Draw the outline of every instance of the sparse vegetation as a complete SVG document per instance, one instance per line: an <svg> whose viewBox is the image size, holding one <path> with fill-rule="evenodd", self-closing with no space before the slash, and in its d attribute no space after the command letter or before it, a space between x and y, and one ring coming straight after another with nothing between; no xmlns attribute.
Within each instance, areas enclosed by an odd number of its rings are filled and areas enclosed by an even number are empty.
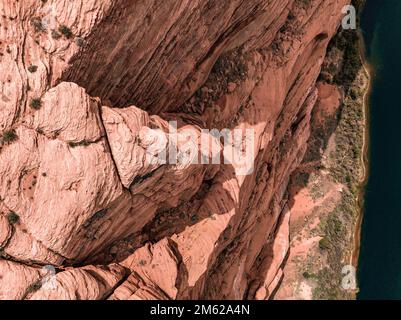
<svg viewBox="0 0 401 320"><path fill-rule="evenodd" d="M38 67L35 65L31 65L28 67L28 71L31 73L33 73L37 71Z"/></svg>
<svg viewBox="0 0 401 320"><path fill-rule="evenodd" d="M330 248L330 240L329 242L328 238L325 237L323 238L319 241L319 248L322 250L326 250Z"/></svg>
<svg viewBox="0 0 401 320"><path fill-rule="evenodd" d="M305 279L310 279L315 277L315 276L314 274L307 271L303 272L302 274Z"/></svg>
<svg viewBox="0 0 401 320"><path fill-rule="evenodd" d="M71 148L74 148L78 146L86 146L90 145L90 141L86 140L82 140L82 141L75 142L73 141L69 141L68 144Z"/></svg>
<svg viewBox="0 0 401 320"><path fill-rule="evenodd" d="M5 249L0 249L0 257L4 259L9 260L11 257L3 250Z"/></svg>
<svg viewBox="0 0 401 320"><path fill-rule="evenodd" d="M39 110L41 106L41 100L38 98L32 98L30 102L30 106L32 109Z"/></svg>
<svg viewBox="0 0 401 320"><path fill-rule="evenodd" d="M102 209L96 212L89 218L84 222L83 226L86 228L87 228L97 221L103 218L107 213L107 209Z"/></svg>
<svg viewBox="0 0 401 320"><path fill-rule="evenodd" d="M352 190L356 188L359 182L360 172L360 166L356 165L361 157L362 152L363 134L360 129L363 124L362 100L352 102L350 98L345 98L340 117L338 134L336 134L336 146L335 155L333 154L337 160L333 164L331 172L334 178L339 182L347 184L350 189Z"/></svg>
<svg viewBox="0 0 401 320"><path fill-rule="evenodd" d="M30 285L27 289L26 294L28 294L38 291L42 286L42 284L40 280L39 280L35 282Z"/></svg>
<svg viewBox="0 0 401 320"><path fill-rule="evenodd" d="M46 29L42 22L41 18L37 17L36 17L31 20L31 23L36 33L37 32L44 32Z"/></svg>
<svg viewBox="0 0 401 320"><path fill-rule="evenodd" d="M51 37L56 40L60 39L62 37L60 33L55 30L52 30L51 33Z"/></svg>
<svg viewBox="0 0 401 320"><path fill-rule="evenodd" d="M342 30L334 39L333 45L335 46L343 52L343 59L342 66L343 66L335 76L334 79L334 83L343 86L348 91L360 70L362 66L362 63L360 58L359 49L357 45L359 40L358 34L356 30Z"/></svg>
<svg viewBox="0 0 401 320"><path fill-rule="evenodd" d="M145 266L146 265L146 261L144 260L140 260L139 263L140 266Z"/></svg>
<svg viewBox="0 0 401 320"><path fill-rule="evenodd" d="M7 218L9 223L12 224L16 224L19 220L19 216L14 212L12 211L8 213Z"/></svg>
<svg viewBox="0 0 401 320"><path fill-rule="evenodd" d="M319 242L319 249L327 253L327 267L318 271L316 277L317 285L314 291L314 299L335 299L342 298L351 293L340 290L340 286L342 275L343 259L349 253L349 249L352 245L353 222L352 215L348 214L350 209L355 208L355 204L350 204L347 195L342 201L326 218L322 219L319 227L321 232L324 236Z"/></svg>
<svg viewBox="0 0 401 320"><path fill-rule="evenodd" d="M341 281L338 276L333 276L333 272L327 267L319 271L316 276L317 283L318 285L314 288L313 293L313 300L336 300L341 299L343 293L341 290Z"/></svg>
<svg viewBox="0 0 401 320"><path fill-rule="evenodd" d="M202 87L198 89L190 100L181 107L183 111L190 109L194 112L198 113L202 113L206 107L213 107L218 99L224 94L230 91L229 84L236 85L245 79L248 71L248 68L246 63L247 57L247 53L244 53L242 48L239 48L226 53L219 57L219 58L215 63L210 73L208 80Z"/></svg>
<svg viewBox="0 0 401 320"><path fill-rule="evenodd" d="M356 218L359 211L358 195L361 186L363 135L364 122L363 105L363 96L367 79L363 67L359 52L358 41L358 34L356 30L340 30L329 45L326 59L323 66L320 78L321 81L337 85L344 93L341 106L336 114L324 116L321 127L312 129L308 152L304 160L306 162L321 161L325 171L329 173L328 180L341 184L341 198L330 213L321 218L315 234L322 237L318 244L318 249L323 260L321 264L309 261L308 272L303 273L304 278L311 279L310 274L314 275L313 299L347 299L354 298L354 292L343 290L341 286L342 276L342 268L352 253L353 244L352 238L356 225ZM329 150L327 148L330 136L334 138L330 141Z"/></svg>
<svg viewBox="0 0 401 320"><path fill-rule="evenodd" d="M68 39L70 39L73 35L73 34L70 28L65 25L61 25L58 30L62 35Z"/></svg>
<svg viewBox="0 0 401 320"><path fill-rule="evenodd" d="M292 183L299 187L305 187L308 183L309 178L309 174L306 172L297 172L290 178L292 179Z"/></svg>
<svg viewBox="0 0 401 320"><path fill-rule="evenodd" d="M4 131L2 136L4 144L5 143L10 143L15 141L19 138L18 137L15 130L13 129L8 130Z"/></svg>
<svg viewBox="0 0 401 320"><path fill-rule="evenodd" d="M322 189L322 184L317 181L315 181L312 185L310 189L310 195L314 201L324 196L324 191Z"/></svg>
<svg viewBox="0 0 401 320"><path fill-rule="evenodd" d="M155 172L156 171L152 171L147 173L142 176L136 176L133 181L132 184L133 185L138 184L147 179L151 177L152 177Z"/></svg>

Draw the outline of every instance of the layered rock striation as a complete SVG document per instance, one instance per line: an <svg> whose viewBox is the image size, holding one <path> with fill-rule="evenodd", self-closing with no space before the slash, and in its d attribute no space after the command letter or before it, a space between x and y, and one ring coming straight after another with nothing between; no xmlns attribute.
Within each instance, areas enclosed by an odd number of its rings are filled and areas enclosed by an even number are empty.
<svg viewBox="0 0 401 320"><path fill-rule="evenodd" d="M310 133L311 113L318 98L317 81L330 39L336 32L346 0L299 0L207 1L203 0L151 1L96 0L82 1L5 1L0 2L0 83L0 250L0 299L269 299L281 280L289 245L289 224L291 212L287 189L290 176L302 161ZM192 130L195 144L200 143L202 129L253 129L253 169L247 174L239 174L237 163L195 164L183 153L176 163L165 163L156 156L158 152L169 149L171 142L161 146L155 131L170 135L171 120L177 122L178 146L186 144L185 131ZM210 133L209 142L222 148L222 142ZM50 281L48 274L48 270L54 270Z"/></svg>

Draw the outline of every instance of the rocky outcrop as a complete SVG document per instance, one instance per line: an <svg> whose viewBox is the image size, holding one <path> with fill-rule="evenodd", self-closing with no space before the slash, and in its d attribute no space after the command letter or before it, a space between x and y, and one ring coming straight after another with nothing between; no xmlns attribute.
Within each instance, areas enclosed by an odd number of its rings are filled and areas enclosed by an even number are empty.
<svg viewBox="0 0 401 320"><path fill-rule="evenodd" d="M0 57L1 65L0 134L0 247L3 258L0 262L0 298L8 299L269 299L280 281L288 246L290 213L287 188L290 176L302 160L310 133L311 112L318 98L316 84L328 43L339 25L345 0L288 0L220 1L216 3L202 0L158 1L10 1L0 2ZM250 167L244 171L244 163L233 161L194 163L194 159L213 158L212 151L192 147L205 142L223 152L226 141L209 132L202 136L204 129L252 131ZM173 161L164 161L159 155L172 156L172 149L179 150ZM55 268L50 280L46 269ZM224 152L224 160L233 159Z"/></svg>

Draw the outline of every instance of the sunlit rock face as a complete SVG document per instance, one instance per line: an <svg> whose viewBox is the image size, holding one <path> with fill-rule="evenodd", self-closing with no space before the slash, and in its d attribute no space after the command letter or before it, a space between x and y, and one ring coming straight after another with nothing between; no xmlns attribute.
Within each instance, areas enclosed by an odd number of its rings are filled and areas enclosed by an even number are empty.
<svg viewBox="0 0 401 320"><path fill-rule="evenodd" d="M0 112L0 245L2 256L0 263L0 299L268 299L279 283L288 248L290 211L287 205L287 186L290 176L302 159L310 132L311 113L318 96L316 84L328 43L338 27L346 0L264 0L244 1L236 0L213 2L202 0L148 1L98 0L82 1L18 1L5 0L0 3L0 79L1 83ZM201 144L202 129L252 130L252 170L242 175L236 162L201 163L162 161L155 155L170 147L168 142L162 149L151 133L157 130L170 136L171 121L177 122L177 135L188 129L194 132L194 144ZM208 141L220 150L224 149L224 141L209 133ZM186 143L183 138L176 141L177 147Z"/></svg>

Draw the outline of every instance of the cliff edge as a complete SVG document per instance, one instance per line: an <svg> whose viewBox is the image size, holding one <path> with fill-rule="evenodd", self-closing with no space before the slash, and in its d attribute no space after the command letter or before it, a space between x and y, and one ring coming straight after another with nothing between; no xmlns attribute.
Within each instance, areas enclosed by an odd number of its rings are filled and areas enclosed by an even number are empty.
<svg viewBox="0 0 401 320"><path fill-rule="evenodd" d="M0 299L249 299L290 298L295 289L277 290L285 275L290 246L293 242L291 232L299 232L290 222L301 215L302 200L294 202L294 175L304 168L311 134L316 134L321 115L335 111L344 97L337 84L321 80L329 42L337 32L347 0L224 0L216 2L202 0L158 1L154 0L22 1L3 0L0 4L0 138ZM194 163L187 150L179 151L176 162L165 162L155 155L172 147L187 146L186 132L190 131L195 144L201 143L207 128L207 142L223 149L223 141L210 131L252 131L252 168L245 173L237 162ZM178 140L160 146L157 134L170 138L172 121L176 121ZM329 196L337 196L341 188L333 182L336 191Z"/></svg>

